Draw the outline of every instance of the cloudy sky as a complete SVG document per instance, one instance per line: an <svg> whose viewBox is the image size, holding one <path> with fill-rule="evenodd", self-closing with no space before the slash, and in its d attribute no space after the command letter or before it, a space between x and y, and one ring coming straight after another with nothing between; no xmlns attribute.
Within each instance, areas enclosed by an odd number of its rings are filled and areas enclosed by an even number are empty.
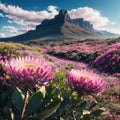
<svg viewBox="0 0 120 120"><path fill-rule="evenodd" d="M67 9L71 18L83 18L86 20L90 21L93 25L94 28L100 30L106 30L111 32L120 34L120 9L119 4L120 6L120 0L0 0L0 37L6 37L13 36L27 32L28 30L32 30L35 29L36 25L40 24L42 20L46 19L50 19L54 17L61 9Z"/></svg>

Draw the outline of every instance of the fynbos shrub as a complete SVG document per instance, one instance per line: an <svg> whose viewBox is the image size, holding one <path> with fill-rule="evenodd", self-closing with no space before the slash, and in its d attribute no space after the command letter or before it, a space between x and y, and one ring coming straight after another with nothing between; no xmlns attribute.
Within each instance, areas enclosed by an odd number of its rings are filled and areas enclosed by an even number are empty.
<svg viewBox="0 0 120 120"><path fill-rule="evenodd" d="M96 58L94 62L94 66L100 71L111 74L115 73L119 73L120 71L120 43L119 45L118 43L113 45L109 48L111 49L109 49L101 55Z"/></svg>

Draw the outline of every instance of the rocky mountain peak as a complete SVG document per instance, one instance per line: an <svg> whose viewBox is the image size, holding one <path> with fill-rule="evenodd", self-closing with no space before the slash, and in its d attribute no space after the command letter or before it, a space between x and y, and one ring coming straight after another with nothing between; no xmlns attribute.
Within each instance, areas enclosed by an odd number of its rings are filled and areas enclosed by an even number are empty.
<svg viewBox="0 0 120 120"><path fill-rule="evenodd" d="M59 15L62 16L66 16L68 14L67 10L63 9L61 11L60 9Z"/></svg>
<svg viewBox="0 0 120 120"><path fill-rule="evenodd" d="M67 10L63 9L61 10L60 10L59 14L54 17L54 18L50 20L51 19L46 19L42 21L41 25L38 25L36 29L39 30L39 26L40 28L41 26L44 27L53 26L51 25L61 26L65 24L66 22L71 23L83 28L90 30L94 30L93 25L88 21L86 21L82 18L75 19L71 19L69 15Z"/></svg>
<svg viewBox="0 0 120 120"><path fill-rule="evenodd" d="M55 16L55 19L60 21L63 22L70 22L70 17L67 11L68 10L63 9L61 10L60 10L59 14Z"/></svg>

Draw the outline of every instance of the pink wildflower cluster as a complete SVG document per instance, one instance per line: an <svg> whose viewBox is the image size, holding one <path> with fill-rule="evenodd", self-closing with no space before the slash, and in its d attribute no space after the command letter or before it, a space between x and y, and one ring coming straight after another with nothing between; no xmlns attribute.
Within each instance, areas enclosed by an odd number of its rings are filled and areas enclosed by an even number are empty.
<svg viewBox="0 0 120 120"><path fill-rule="evenodd" d="M22 50L22 54L25 56L37 57L29 50Z"/></svg>
<svg viewBox="0 0 120 120"><path fill-rule="evenodd" d="M81 70L77 70L73 69L67 73L67 84L71 90L78 92L79 95L81 95L85 94L90 95L95 93L98 94L96 93L101 93L105 90L105 86L106 84L102 77L101 77L97 74L91 71L87 71L86 69Z"/></svg>
<svg viewBox="0 0 120 120"><path fill-rule="evenodd" d="M6 74L6 78L3 79L4 83L9 86L22 88L26 89L35 87L39 87L48 85L48 84L54 77L55 72L51 63L42 59L30 57L21 57L17 58L13 58L9 61L7 61L3 64L3 68Z"/></svg>
<svg viewBox="0 0 120 120"><path fill-rule="evenodd" d="M81 43L72 43L74 44L62 45L58 46L60 45L58 45L50 47L52 46L48 46L46 47L47 51L51 51L52 50L53 51L54 49L57 53L61 52L66 53L66 52L70 52L74 51L74 50L79 52L82 53L90 53L102 51L105 49L106 49L107 45L105 44L96 44L95 42L93 46L93 44Z"/></svg>
<svg viewBox="0 0 120 120"><path fill-rule="evenodd" d="M61 59L51 55L46 54L46 58L47 56L48 58L53 60L54 61L54 65L55 63L57 68L57 65L59 70L62 69L66 69L67 66L72 65L75 67L73 68L79 68L77 69L82 68L86 68L88 65L82 62L73 61L64 59L61 58Z"/></svg>
<svg viewBox="0 0 120 120"><path fill-rule="evenodd" d="M14 54L9 54L5 55L0 53L0 60L3 61L10 59L12 57L14 57Z"/></svg>
<svg viewBox="0 0 120 120"><path fill-rule="evenodd" d="M120 43L116 43L112 45L111 44L110 48L115 48L119 49L120 47Z"/></svg>
<svg viewBox="0 0 120 120"><path fill-rule="evenodd" d="M115 73L119 73L120 71L120 45L118 48L118 44L113 44L115 45L112 45L110 49L109 49L100 56L99 56L95 59L94 63L93 63L96 68L100 71L105 72L111 74Z"/></svg>

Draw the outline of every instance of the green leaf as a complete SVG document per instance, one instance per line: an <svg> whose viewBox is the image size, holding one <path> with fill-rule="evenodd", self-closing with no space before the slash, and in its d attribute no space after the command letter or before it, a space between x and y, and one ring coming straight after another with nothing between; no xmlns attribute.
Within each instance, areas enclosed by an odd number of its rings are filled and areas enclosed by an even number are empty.
<svg viewBox="0 0 120 120"><path fill-rule="evenodd" d="M7 119L8 118L9 120L13 120L14 119L14 115L12 111L12 109L5 107L3 110L4 113Z"/></svg>
<svg viewBox="0 0 120 120"><path fill-rule="evenodd" d="M83 116L84 117L80 119L82 120L92 120L91 117L91 115L90 114L86 114Z"/></svg>
<svg viewBox="0 0 120 120"><path fill-rule="evenodd" d="M93 101L95 102L91 104L90 109L90 110L94 108L97 104L97 101Z"/></svg>
<svg viewBox="0 0 120 120"><path fill-rule="evenodd" d="M65 71L63 70L58 71L55 75L55 79L59 80L63 80L63 79L65 76Z"/></svg>
<svg viewBox="0 0 120 120"><path fill-rule="evenodd" d="M90 114L96 115L94 116L98 116L103 115L101 114L105 111L101 109L99 109L94 111Z"/></svg>
<svg viewBox="0 0 120 120"><path fill-rule="evenodd" d="M86 110L83 110L83 115L90 114L90 111Z"/></svg>
<svg viewBox="0 0 120 120"><path fill-rule="evenodd" d="M0 120L4 120L6 119L2 116L0 116Z"/></svg>
<svg viewBox="0 0 120 120"><path fill-rule="evenodd" d="M8 91L3 91L1 94L1 98L3 102L5 99L9 94L9 92Z"/></svg>
<svg viewBox="0 0 120 120"><path fill-rule="evenodd" d="M61 99L59 97L55 99L52 100L54 101L50 101L44 105L50 104L46 107L46 108L41 111L43 112L41 112L36 115L32 117L27 118L24 120L44 120L44 119L49 117L50 116L55 112L56 112L56 111L59 107L61 103Z"/></svg>
<svg viewBox="0 0 120 120"><path fill-rule="evenodd" d="M84 120L83 118L85 118L85 116L89 116L90 115L90 111L87 110L84 110L82 111L82 115L80 117L81 120ZM87 120L85 119L85 120ZM90 120L88 119L88 120Z"/></svg>
<svg viewBox="0 0 120 120"><path fill-rule="evenodd" d="M43 119L47 118L53 114L55 112L57 112L55 111L59 108L60 104L57 105L49 109L43 111L43 112L38 115L39 116L35 118L39 118Z"/></svg>
<svg viewBox="0 0 120 120"><path fill-rule="evenodd" d="M80 105L79 109L82 110L84 110L85 109L87 105L87 101L83 101Z"/></svg>
<svg viewBox="0 0 120 120"><path fill-rule="evenodd" d="M30 98L26 107L26 112L24 113L29 114L30 114L34 112L41 103L41 101L43 98L43 94L39 91L37 92L30 97L32 98Z"/></svg>
<svg viewBox="0 0 120 120"><path fill-rule="evenodd" d="M16 107L20 112L23 106L23 102L22 91L20 89L16 88L16 90L15 88L12 94L12 102L14 106L15 107Z"/></svg>
<svg viewBox="0 0 120 120"><path fill-rule="evenodd" d="M44 98L46 94L46 90L44 85L43 87L42 87L37 91L40 91L43 95Z"/></svg>
<svg viewBox="0 0 120 120"><path fill-rule="evenodd" d="M59 97L52 100L54 101L50 101L49 106L47 106L48 109L53 107L61 103L62 99L58 96Z"/></svg>
<svg viewBox="0 0 120 120"><path fill-rule="evenodd" d="M24 119L25 120L44 120L44 119L49 117L50 116L55 112L57 112L55 111L59 108L60 104L57 105L49 109L44 110L44 111L39 114L35 116Z"/></svg>

